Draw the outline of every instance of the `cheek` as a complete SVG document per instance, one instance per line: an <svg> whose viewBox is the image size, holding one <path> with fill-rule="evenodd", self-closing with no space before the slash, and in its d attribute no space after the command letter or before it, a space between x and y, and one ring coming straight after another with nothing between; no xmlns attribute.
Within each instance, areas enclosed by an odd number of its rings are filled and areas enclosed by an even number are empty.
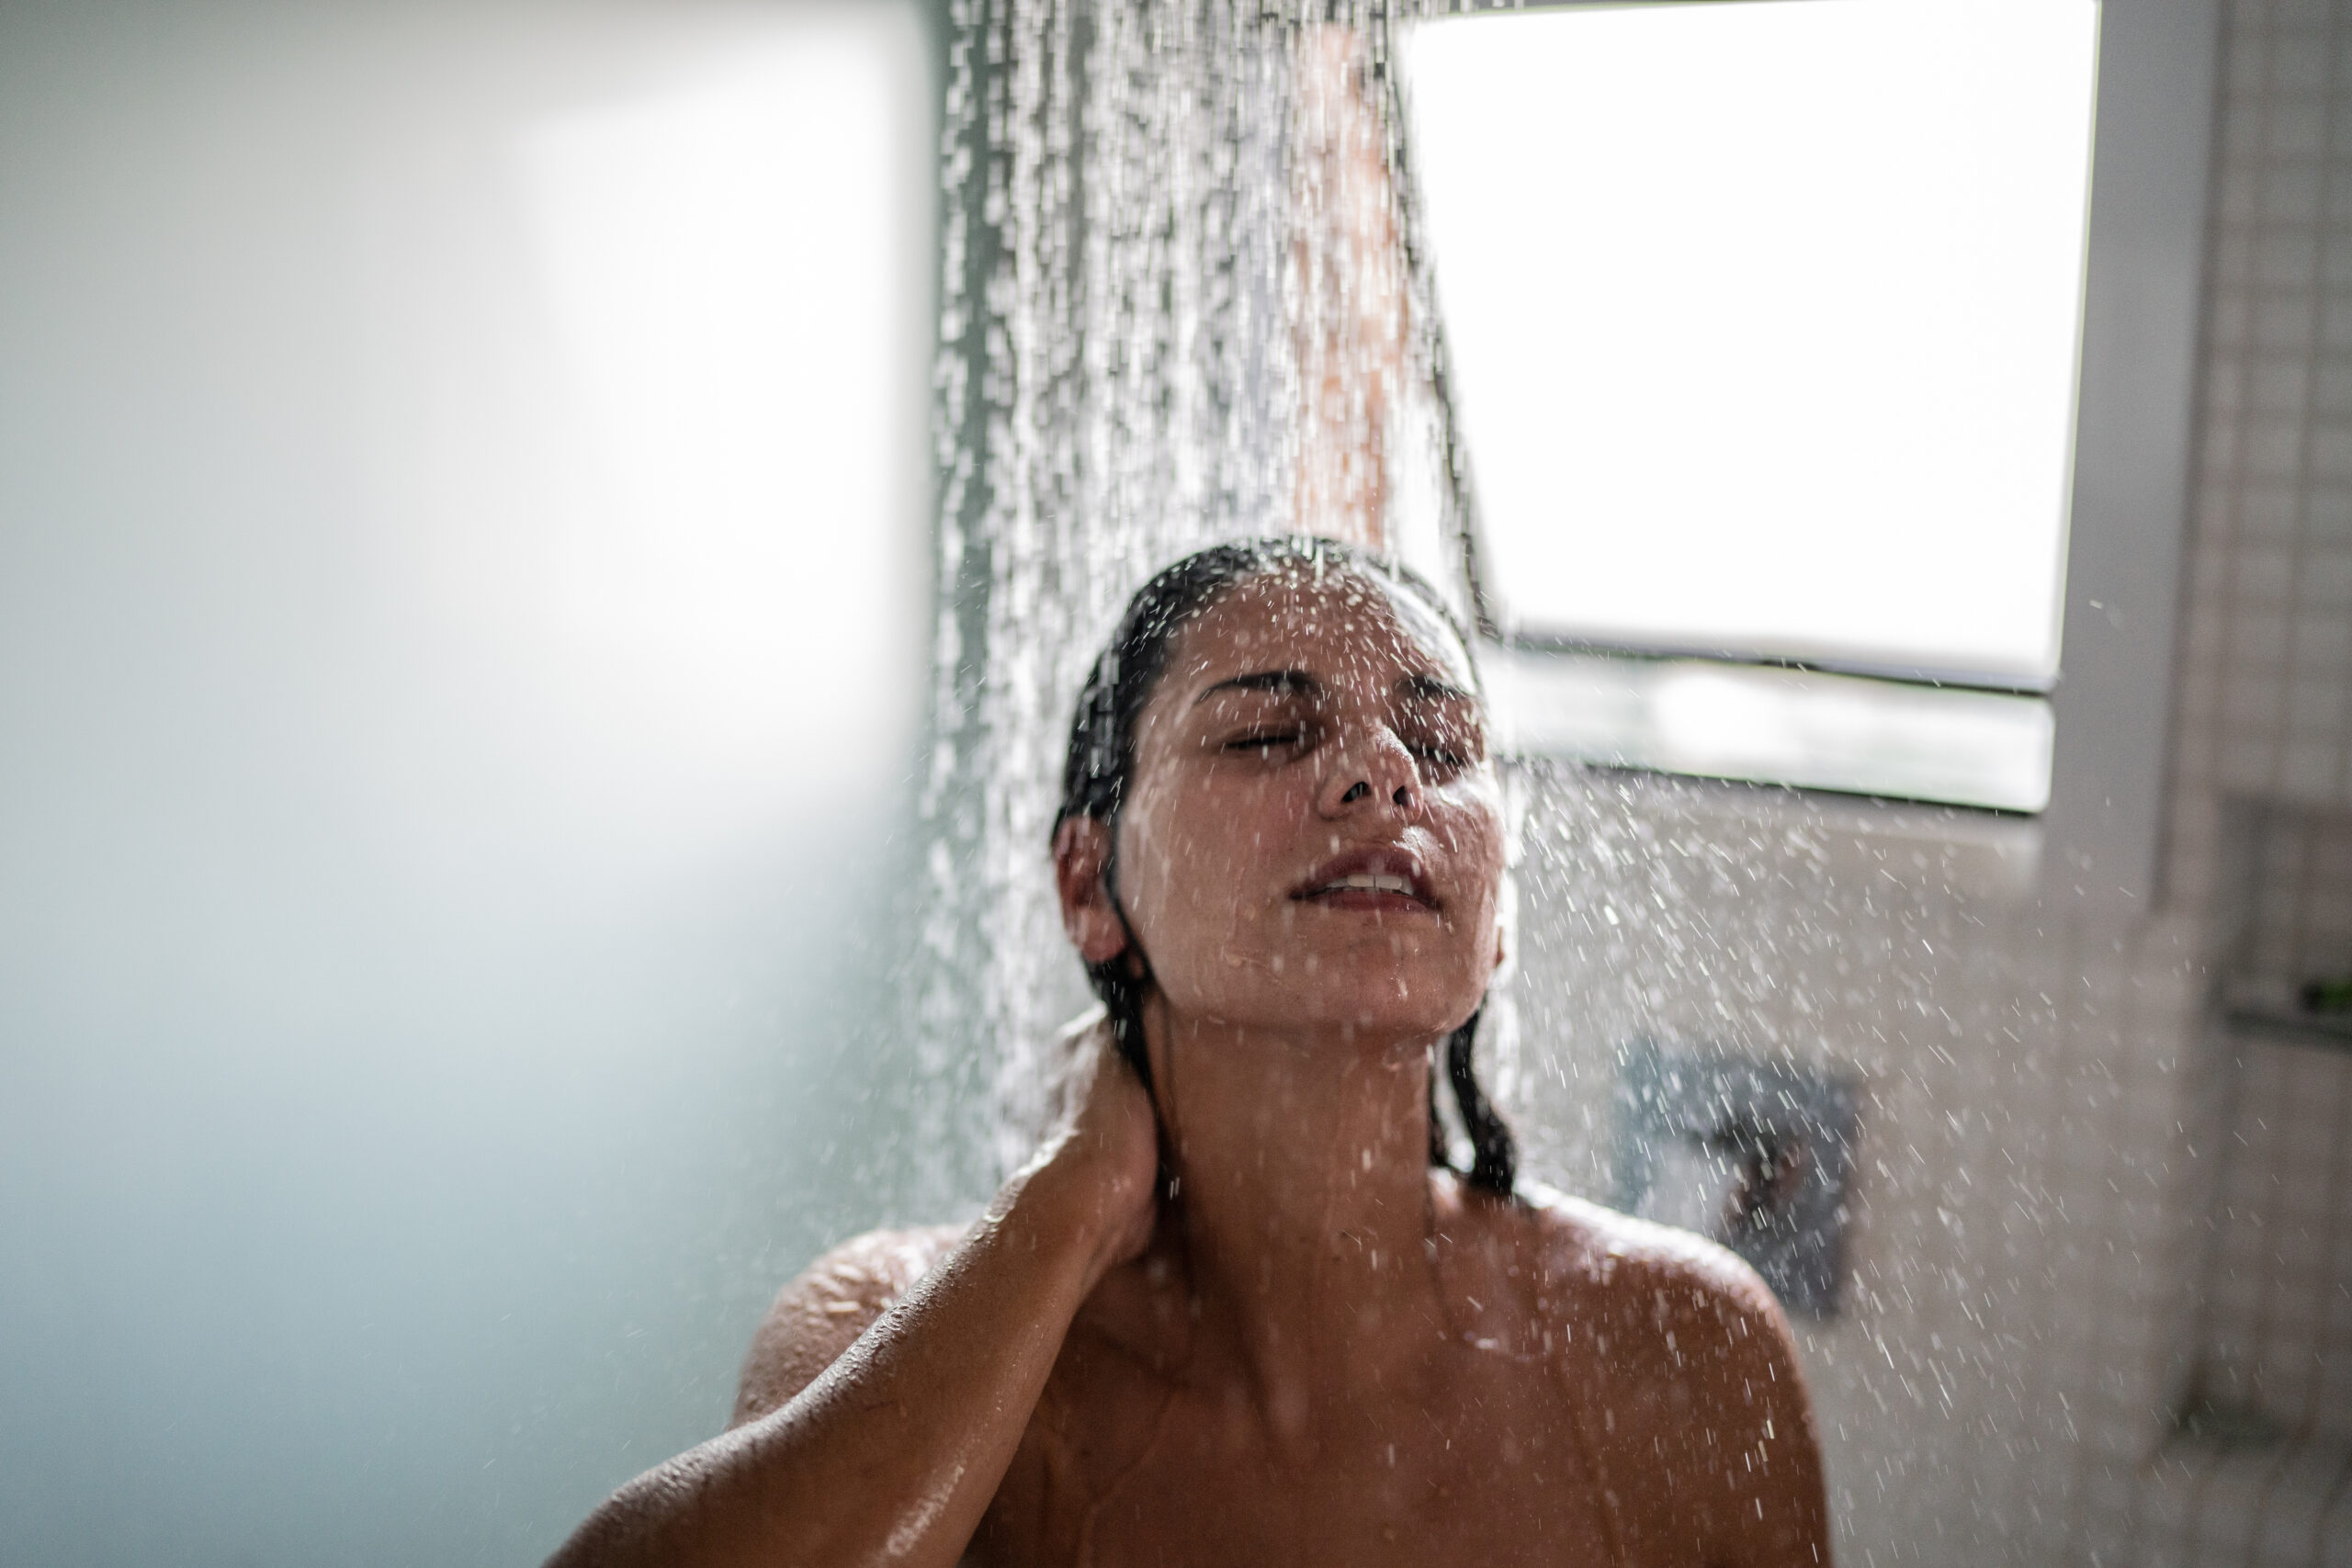
<svg viewBox="0 0 2352 1568"><path fill-rule="evenodd" d="M1465 879L1498 883L1506 859L1501 811L1491 789L1481 788L1453 798L1441 798L1432 811L1430 824Z"/></svg>
<svg viewBox="0 0 2352 1568"><path fill-rule="evenodd" d="M1465 801L1458 812L1440 812L1430 825L1442 840L1454 868L1457 906L1451 924L1484 960L1490 961L1506 856L1500 813L1486 799Z"/></svg>
<svg viewBox="0 0 2352 1568"><path fill-rule="evenodd" d="M1230 790L1172 790L1138 795L1124 851L1133 859L1132 877L1123 862L1123 887L1131 919L1153 928L1148 942L1176 959L1176 949L1213 942L1238 923L1261 918L1262 869L1266 847L1264 788L1245 786Z"/></svg>

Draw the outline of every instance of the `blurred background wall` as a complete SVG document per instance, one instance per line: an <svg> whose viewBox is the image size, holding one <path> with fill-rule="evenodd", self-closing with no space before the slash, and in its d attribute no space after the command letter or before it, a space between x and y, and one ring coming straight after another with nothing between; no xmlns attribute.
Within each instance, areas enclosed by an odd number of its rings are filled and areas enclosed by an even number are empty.
<svg viewBox="0 0 2352 1568"><path fill-rule="evenodd" d="M776 1282L832 1234L878 1217L858 1174L860 1099L887 1071L874 1003L888 977L930 625L925 406L933 271L933 49L909 5L68 3L0 6L0 1563L505 1563L537 1560L612 1483L719 1426L748 1332Z"/></svg>
<svg viewBox="0 0 2352 1568"><path fill-rule="evenodd" d="M2120 891L2062 854L2016 877L2017 822L1555 766L1527 768L1526 949L1518 1000L1530 1066L1521 1091L1538 1155L1568 1186L1604 1191L1623 1127L1613 1095L1625 1042L1740 1050L1859 1071L1862 1085L1848 1298L1837 1317L1799 1324L1823 1420L1845 1561L2303 1566L2352 1562L2352 1077L2342 1030L2295 1012L2298 985L2352 966L2352 8L2335 0L2233 0L2218 8L2215 130L2199 317L2196 434L2183 507L2143 507L2129 521L2150 553L2184 525L2187 545L2162 783L2166 825L2152 892ZM2102 630L2077 562L2068 598L2069 674L2078 626ZM2168 331L2129 281L2119 322ZM2086 757L2086 782L2104 791L2122 762L2108 751ZM2120 84L2102 74L2102 115Z"/></svg>

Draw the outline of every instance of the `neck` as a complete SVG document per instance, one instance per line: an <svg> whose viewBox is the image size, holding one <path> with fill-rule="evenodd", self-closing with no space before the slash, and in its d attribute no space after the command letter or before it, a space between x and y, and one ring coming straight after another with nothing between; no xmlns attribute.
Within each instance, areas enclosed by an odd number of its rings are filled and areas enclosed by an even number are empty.
<svg viewBox="0 0 2352 1568"><path fill-rule="evenodd" d="M1239 1361L1276 1430L1306 1431L1318 1401L1345 1394L1399 1352L1412 1354L1445 1322L1430 1247L1433 1220L1428 1161L1429 1042L1369 1038L1344 1031L1282 1034L1150 1010L1146 1023L1179 1195L1173 1216L1198 1306L1197 1346L1219 1345Z"/></svg>

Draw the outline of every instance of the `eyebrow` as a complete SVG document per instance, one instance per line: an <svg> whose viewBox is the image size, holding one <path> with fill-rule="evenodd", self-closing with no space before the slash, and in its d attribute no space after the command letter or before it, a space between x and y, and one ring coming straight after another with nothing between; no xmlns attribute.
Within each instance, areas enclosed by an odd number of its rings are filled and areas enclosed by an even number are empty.
<svg viewBox="0 0 2352 1568"><path fill-rule="evenodd" d="M1315 695L1323 690L1322 683L1309 672L1294 669L1264 671L1232 677L1206 687L1195 699L1195 706L1216 693L1231 690L1272 693L1285 695ZM1397 691L1406 697L1427 701L1476 701L1472 693L1433 675L1419 674L1403 677L1396 684Z"/></svg>
<svg viewBox="0 0 2352 1568"><path fill-rule="evenodd" d="M1215 683L1204 690L1195 699L1195 706L1218 692L1230 690L1276 693L1280 694L1315 694L1322 690L1321 682L1307 671L1294 669L1266 671L1236 676Z"/></svg>

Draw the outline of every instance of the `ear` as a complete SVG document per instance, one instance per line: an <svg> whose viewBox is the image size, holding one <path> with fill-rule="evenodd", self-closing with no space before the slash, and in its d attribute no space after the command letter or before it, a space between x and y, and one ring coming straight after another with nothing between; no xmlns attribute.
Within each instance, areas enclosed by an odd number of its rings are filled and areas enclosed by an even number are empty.
<svg viewBox="0 0 2352 1568"><path fill-rule="evenodd" d="M1053 847L1056 882L1065 930L1084 962L1091 966L1109 961L1127 947L1126 934L1107 889L1104 874L1110 860L1112 838L1108 825L1090 818L1067 818L1056 832Z"/></svg>

